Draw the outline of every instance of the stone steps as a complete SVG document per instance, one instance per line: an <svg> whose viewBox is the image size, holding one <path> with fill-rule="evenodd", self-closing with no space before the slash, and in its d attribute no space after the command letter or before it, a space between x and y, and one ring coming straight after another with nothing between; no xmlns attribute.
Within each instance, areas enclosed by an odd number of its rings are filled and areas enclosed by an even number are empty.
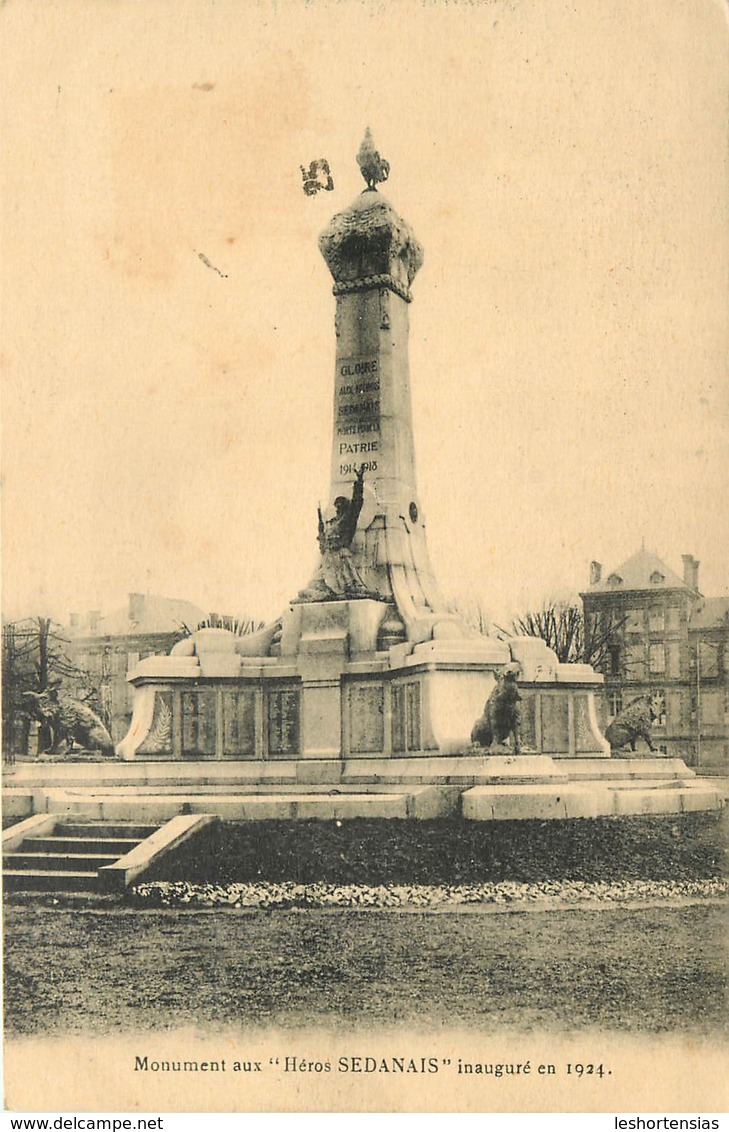
<svg viewBox="0 0 729 1132"><path fill-rule="evenodd" d="M78 871L43 869L11 869L3 868L3 886L6 891L27 891L32 892L55 891L65 892L96 891L98 887L98 873L94 871Z"/></svg>
<svg viewBox="0 0 729 1132"><path fill-rule="evenodd" d="M141 824L133 822L118 823L108 822L77 822L64 821L62 826L63 830L62 836L71 838L94 839L101 837L106 841L110 839L122 839L126 846L130 841L138 842L152 835L157 828L157 824Z"/></svg>
<svg viewBox="0 0 729 1132"><path fill-rule="evenodd" d="M6 891L50 892L122 891L134 879L143 874L154 860L202 828L213 819L206 817L177 817L159 829L159 822L141 824L135 816L129 823L116 819L110 822L88 821L88 813L86 809L76 817L68 819L56 814L40 814L3 831L3 881Z"/></svg>
<svg viewBox="0 0 729 1132"><path fill-rule="evenodd" d="M119 859L120 853L70 853L55 851L29 851L25 848L27 841L21 851L13 853L6 859L5 866L6 870L15 872L41 869L47 864L51 864L54 871L74 871L78 870L98 872L98 869Z"/></svg>
<svg viewBox="0 0 729 1132"><path fill-rule="evenodd" d="M54 837L33 837L25 839L28 849L34 853L47 853L95 855L101 853L113 854L115 859L132 849L140 842L140 837L120 838L105 838L100 836L90 837L75 837L65 835ZM150 827L152 833L155 827Z"/></svg>
<svg viewBox="0 0 729 1132"><path fill-rule="evenodd" d="M39 836L31 834L3 854L3 882L7 890L48 891L87 891L99 888L99 870L112 864L143 841L157 827L138 823L106 825L96 823L76 822L64 823L61 819L50 822L54 826L51 834L45 828Z"/></svg>

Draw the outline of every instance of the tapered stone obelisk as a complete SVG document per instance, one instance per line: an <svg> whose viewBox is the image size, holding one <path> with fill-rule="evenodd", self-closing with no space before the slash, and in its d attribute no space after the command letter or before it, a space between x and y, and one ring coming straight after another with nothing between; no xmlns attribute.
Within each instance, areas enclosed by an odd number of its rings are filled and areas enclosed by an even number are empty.
<svg viewBox="0 0 729 1132"><path fill-rule="evenodd" d="M434 580L427 549L423 513L417 492L408 353L410 288L423 260L423 250L410 226L375 187L389 174L389 167L375 150L368 130L357 159L368 186L347 209L335 215L320 237L319 246L334 279L336 353L335 364L330 509L332 515L336 499L350 498L356 473L364 467L364 501L350 552L368 595L393 604L390 622L392 640L424 641L434 636L458 637L470 635L458 618L451 614ZM353 592L332 594L320 582L302 593L301 598L364 596Z"/></svg>

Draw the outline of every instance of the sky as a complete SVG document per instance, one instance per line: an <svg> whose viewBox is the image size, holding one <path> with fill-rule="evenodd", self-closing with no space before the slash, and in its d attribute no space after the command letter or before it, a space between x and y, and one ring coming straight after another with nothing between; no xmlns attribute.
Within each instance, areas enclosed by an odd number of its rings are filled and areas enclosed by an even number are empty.
<svg viewBox="0 0 729 1132"><path fill-rule="evenodd" d="M410 361L419 492L435 574L449 597L478 600L496 620L585 588L592 558L613 569L645 543L680 574L683 552L700 559L702 592L713 596L729 590L729 346L726 104L729 58L725 9L717 0L463 2L292 2L10 3L2 9L6 44L2 96L2 244L3 606L6 616L119 608L132 590L185 598L207 610L266 618L277 615L309 578L316 560L316 506L328 493L334 354L332 281L316 246L319 232L363 187L355 159L366 125L392 169L383 193L413 227L426 252L410 309ZM311 198L303 193L300 166L323 156L330 164L336 188Z"/></svg>

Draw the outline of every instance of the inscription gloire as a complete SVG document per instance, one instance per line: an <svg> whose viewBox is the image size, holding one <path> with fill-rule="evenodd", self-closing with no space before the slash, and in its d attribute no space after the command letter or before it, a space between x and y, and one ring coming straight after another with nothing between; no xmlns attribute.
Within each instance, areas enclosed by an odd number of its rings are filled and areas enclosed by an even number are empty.
<svg viewBox="0 0 729 1132"><path fill-rule="evenodd" d="M378 369L378 359L343 363L340 368L340 373L342 377L350 377L376 373Z"/></svg>
<svg viewBox="0 0 729 1132"><path fill-rule="evenodd" d="M380 403L379 358L351 358L339 361L337 372L337 436L342 437L376 433L380 432ZM339 444L339 456L357 456L364 453L370 454L378 450L378 441L364 441ZM353 461L339 464L339 475L343 477L356 473L361 463ZM376 471L377 461L371 461L364 466L366 471Z"/></svg>

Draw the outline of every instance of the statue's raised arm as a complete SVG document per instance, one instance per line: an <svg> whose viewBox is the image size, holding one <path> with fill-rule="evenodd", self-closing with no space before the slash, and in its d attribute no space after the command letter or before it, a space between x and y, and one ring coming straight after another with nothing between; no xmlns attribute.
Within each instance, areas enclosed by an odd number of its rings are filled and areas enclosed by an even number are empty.
<svg viewBox="0 0 729 1132"><path fill-rule="evenodd" d="M346 519L346 530L344 533L345 540L344 545L349 546L355 536L358 520L363 506L364 492L364 476L365 466L363 463L356 474L353 488L351 501L347 510Z"/></svg>

